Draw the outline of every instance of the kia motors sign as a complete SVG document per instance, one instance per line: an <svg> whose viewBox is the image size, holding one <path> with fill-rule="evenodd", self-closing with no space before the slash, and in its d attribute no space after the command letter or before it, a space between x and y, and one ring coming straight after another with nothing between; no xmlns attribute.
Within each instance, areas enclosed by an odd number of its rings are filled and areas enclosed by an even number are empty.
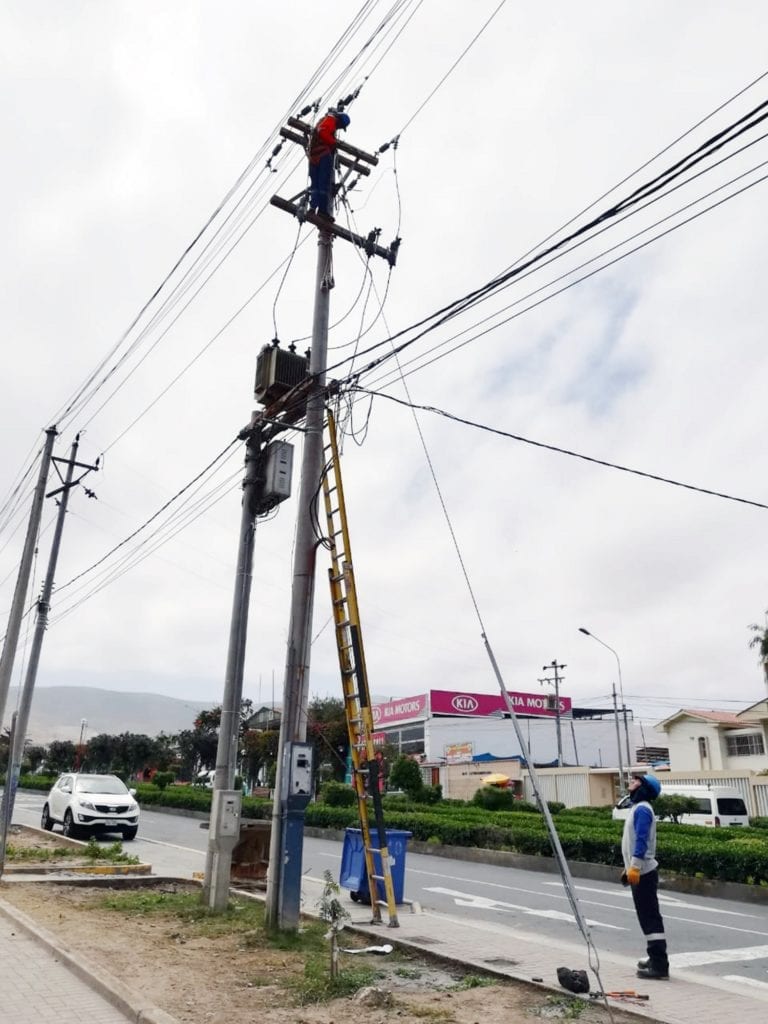
<svg viewBox="0 0 768 1024"><path fill-rule="evenodd" d="M464 692L437 690L431 690L429 695L431 715L440 715L484 717L508 712L507 706L501 695L475 694ZM555 717L556 713L553 703L555 697L545 694L507 691L516 713L521 715L532 716ZM571 699L560 695L560 715L566 715L572 711Z"/></svg>
<svg viewBox="0 0 768 1024"><path fill-rule="evenodd" d="M391 701L386 703L374 704L371 708L374 724L377 730L381 730L395 724L414 719L424 719L427 714L428 701L426 693L413 697L409 697Z"/></svg>

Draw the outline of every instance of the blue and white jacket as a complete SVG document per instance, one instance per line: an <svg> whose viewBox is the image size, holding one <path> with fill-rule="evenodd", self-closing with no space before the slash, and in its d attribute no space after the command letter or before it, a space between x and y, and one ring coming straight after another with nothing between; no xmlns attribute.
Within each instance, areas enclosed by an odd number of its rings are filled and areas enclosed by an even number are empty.
<svg viewBox="0 0 768 1024"><path fill-rule="evenodd" d="M646 874L658 868L656 857L656 818L650 803L645 800L633 805L625 821L622 839L622 853L625 869L632 867L639 869L641 874Z"/></svg>

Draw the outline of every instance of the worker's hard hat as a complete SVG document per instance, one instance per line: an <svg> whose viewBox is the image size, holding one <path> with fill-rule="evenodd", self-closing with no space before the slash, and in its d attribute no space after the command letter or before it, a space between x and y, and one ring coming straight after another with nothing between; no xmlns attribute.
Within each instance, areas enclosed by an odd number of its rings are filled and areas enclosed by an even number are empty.
<svg viewBox="0 0 768 1024"><path fill-rule="evenodd" d="M650 799L654 799L660 795L661 791L661 785L658 779L654 776L650 774L645 774L642 778L643 784Z"/></svg>
<svg viewBox="0 0 768 1024"><path fill-rule="evenodd" d="M349 116L345 113L337 113L336 118L338 127L342 129L346 129L350 124L350 120Z"/></svg>

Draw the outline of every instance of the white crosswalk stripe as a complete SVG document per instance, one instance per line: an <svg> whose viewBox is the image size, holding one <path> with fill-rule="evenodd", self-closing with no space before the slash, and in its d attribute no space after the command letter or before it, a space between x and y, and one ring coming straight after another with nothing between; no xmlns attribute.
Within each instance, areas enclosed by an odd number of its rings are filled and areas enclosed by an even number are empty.
<svg viewBox="0 0 768 1024"><path fill-rule="evenodd" d="M768 958L768 945L714 950L707 950L684 953L670 954L670 962L676 967L693 967L724 962L739 962Z"/></svg>

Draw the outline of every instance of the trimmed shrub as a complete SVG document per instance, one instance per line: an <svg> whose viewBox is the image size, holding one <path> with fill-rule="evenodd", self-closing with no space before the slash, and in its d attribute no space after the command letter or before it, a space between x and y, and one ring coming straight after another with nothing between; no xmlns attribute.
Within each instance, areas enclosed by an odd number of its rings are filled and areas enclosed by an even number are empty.
<svg viewBox="0 0 768 1024"><path fill-rule="evenodd" d="M513 790L494 786L484 786L476 791L472 799L472 803L476 806L488 811L509 810L513 809L515 802L515 796Z"/></svg>
<svg viewBox="0 0 768 1024"><path fill-rule="evenodd" d="M356 791L349 785L340 782L332 781L328 781L321 787L319 800L328 806L337 807L357 807L358 797Z"/></svg>

